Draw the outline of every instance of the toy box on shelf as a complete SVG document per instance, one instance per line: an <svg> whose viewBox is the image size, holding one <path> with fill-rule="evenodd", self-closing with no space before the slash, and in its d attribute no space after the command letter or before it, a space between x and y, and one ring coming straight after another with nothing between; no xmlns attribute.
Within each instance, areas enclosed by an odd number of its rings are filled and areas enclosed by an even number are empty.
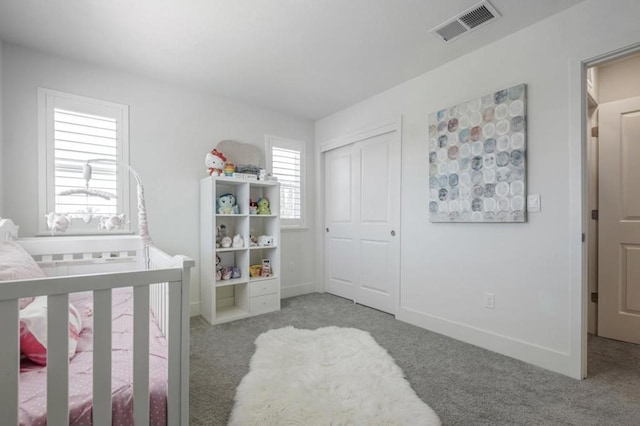
<svg viewBox="0 0 640 426"><path fill-rule="evenodd" d="M200 189L200 265L201 313L209 323L215 324L260 314L280 309L280 249L278 243L280 239L279 204L279 184L274 181L264 181L241 179L213 175L201 180ZM262 260L268 260L270 269L269 274L262 274ZM251 265L261 264L260 275L252 276ZM252 200L256 202L255 209L251 209Z"/></svg>

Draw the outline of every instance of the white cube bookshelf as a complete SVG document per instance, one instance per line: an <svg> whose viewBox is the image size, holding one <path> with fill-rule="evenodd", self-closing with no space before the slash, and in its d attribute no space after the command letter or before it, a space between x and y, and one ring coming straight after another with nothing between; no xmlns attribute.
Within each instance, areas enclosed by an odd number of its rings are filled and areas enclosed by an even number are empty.
<svg viewBox="0 0 640 426"><path fill-rule="evenodd" d="M279 183L273 182L212 176L202 179L200 183L200 264L201 314L212 325L273 311L280 310L280 254ZM216 231L218 225L225 225L228 237L240 234L244 242L244 247L216 248ZM228 193L235 195L238 206L239 214L216 214L217 197ZM220 256L222 265L240 267L241 277L224 280L216 280L216 255ZM251 200L257 201L258 197L266 197L270 202L271 215L250 214L249 204ZM270 259L272 275L268 277L250 277L249 266L262 263L262 259ZM273 236L273 246L250 246L250 234L257 236L264 235Z"/></svg>

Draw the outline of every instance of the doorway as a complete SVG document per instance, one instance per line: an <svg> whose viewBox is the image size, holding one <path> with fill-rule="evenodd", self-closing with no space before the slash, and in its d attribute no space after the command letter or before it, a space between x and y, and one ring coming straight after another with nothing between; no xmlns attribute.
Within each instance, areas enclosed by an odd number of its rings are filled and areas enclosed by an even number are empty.
<svg viewBox="0 0 640 426"><path fill-rule="evenodd" d="M586 151L587 155L587 199L586 208L588 244L587 271L588 293L588 334L640 345L640 184L640 128L640 54L636 52L597 64L587 69Z"/></svg>
<svg viewBox="0 0 640 426"><path fill-rule="evenodd" d="M399 122L355 135L339 138L338 142L321 148L324 166L324 253L325 257L324 284L325 291L391 314L396 315L399 294L400 270L400 133Z"/></svg>

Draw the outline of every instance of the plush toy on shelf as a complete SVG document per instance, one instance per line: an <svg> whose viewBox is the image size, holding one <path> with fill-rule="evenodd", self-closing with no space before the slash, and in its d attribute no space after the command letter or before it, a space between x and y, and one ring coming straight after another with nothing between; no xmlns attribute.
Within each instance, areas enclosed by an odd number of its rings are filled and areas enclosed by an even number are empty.
<svg viewBox="0 0 640 426"><path fill-rule="evenodd" d="M269 246L273 246L273 237L271 236L266 235L262 235L258 237L257 241L257 245L265 247Z"/></svg>
<svg viewBox="0 0 640 426"><path fill-rule="evenodd" d="M221 247L224 248L230 248L232 244L232 240L230 237L226 236L222 238L221 243Z"/></svg>
<svg viewBox="0 0 640 426"><path fill-rule="evenodd" d="M240 278L241 276L241 269L238 267L233 267L232 269L232 273L231 278Z"/></svg>
<svg viewBox="0 0 640 426"><path fill-rule="evenodd" d="M259 245L258 244L258 240L253 229L251 229L250 232L249 240L249 244L251 247Z"/></svg>
<svg viewBox="0 0 640 426"><path fill-rule="evenodd" d="M217 201L218 206L217 213L220 214L239 214L238 204L237 206L236 197L232 194L228 193L220 196Z"/></svg>
<svg viewBox="0 0 640 426"><path fill-rule="evenodd" d="M244 240L240 234L236 234L233 238L232 245L233 248L240 248L244 247Z"/></svg>
<svg viewBox="0 0 640 426"><path fill-rule="evenodd" d="M232 267L225 267L222 271L222 280L228 280L232 277L233 269Z"/></svg>
<svg viewBox="0 0 640 426"><path fill-rule="evenodd" d="M262 215L271 215L270 205L269 200L265 197L259 197L257 203L257 214Z"/></svg>
<svg viewBox="0 0 640 426"><path fill-rule="evenodd" d="M216 227L217 232L216 233L216 247L219 248L221 247L221 240L225 237L227 236L226 226L223 224Z"/></svg>
<svg viewBox="0 0 640 426"><path fill-rule="evenodd" d="M221 260L219 256L217 254L216 256L216 281L220 281L222 278L222 270L223 268L221 264Z"/></svg>
<svg viewBox="0 0 640 426"><path fill-rule="evenodd" d="M205 160L205 164L208 169L209 174L211 175L215 174L219 176L219 175L223 174L225 166L227 159L222 152L217 151L217 149L213 149L211 152L206 154Z"/></svg>
<svg viewBox="0 0 640 426"><path fill-rule="evenodd" d="M253 215L257 214L258 206L257 202L253 200L250 200L249 205L249 212L252 216Z"/></svg>

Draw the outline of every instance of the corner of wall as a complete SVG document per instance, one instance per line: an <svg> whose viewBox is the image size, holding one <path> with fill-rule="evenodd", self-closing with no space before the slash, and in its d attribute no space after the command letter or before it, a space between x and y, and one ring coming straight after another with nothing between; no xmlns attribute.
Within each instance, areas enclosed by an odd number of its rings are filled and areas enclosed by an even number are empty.
<svg viewBox="0 0 640 426"><path fill-rule="evenodd" d="M3 126L3 96L2 59L2 48L3 44L1 39L0 41L0 217L4 216L3 215L4 205L4 187L3 170L5 170L3 163L4 131Z"/></svg>

